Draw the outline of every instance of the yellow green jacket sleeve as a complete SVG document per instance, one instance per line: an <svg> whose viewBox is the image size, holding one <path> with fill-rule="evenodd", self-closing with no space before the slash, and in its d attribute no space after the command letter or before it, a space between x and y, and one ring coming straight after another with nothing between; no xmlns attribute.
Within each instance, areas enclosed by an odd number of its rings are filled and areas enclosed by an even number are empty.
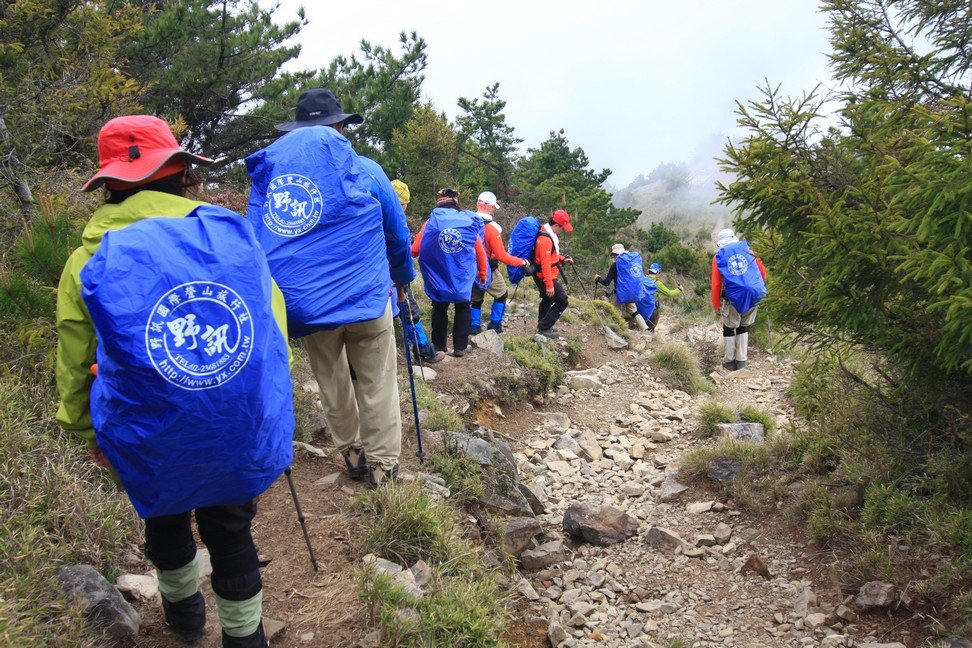
<svg viewBox="0 0 972 648"><path fill-rule="evenodd" d="M62 273L58 289L56 313L56 325L58 334L56 382L61 399L56 416L57 422L66 430L84 439L91 448L96 447L89 406L89 392L93 378L91 367L96 361L97 341L95 331L86 307L81 297L79 273L92 255L83 248L79 248L70 257Z"/></svg>
<svg viewBox="0 0 972 648"><path fill-rule="evenodd" d="M674 288L668 288L661 280L656 280L656 283L658 292L667 297L672 297L677 295L681 293L680 289Z"/></svg>
<svg viewBox="0 0 972 648"><path fill-rule="evenodd" d="M275 281L271 280L271 305L274 317L283 335L284 339L287 344L289 368L293 369L294 359L292 349L289 342L286 310L285 299L282 292L279 288Z"/></svg>

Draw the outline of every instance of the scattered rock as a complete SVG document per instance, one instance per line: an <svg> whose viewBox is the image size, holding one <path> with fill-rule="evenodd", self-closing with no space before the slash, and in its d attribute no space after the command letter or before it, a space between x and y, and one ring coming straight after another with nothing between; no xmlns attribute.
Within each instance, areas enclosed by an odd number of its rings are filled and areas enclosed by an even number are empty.
<svg viewBox="0 0 972 648"><path fill-rule="evenodd" d="M424 560L419 560L409 569L415 582L420 587L425 585L431 577L431 570Z"/></svg>
<svg viewBox="0 0 972 648"><path fill-rule="evenodd" d="M139 575L135 574L123 574L116 579L115 587L125 595L132 600L154 600L159 594L157 574L153 573Z"/></svg>
<svg viewBox="0 0 972 648"><path fill-rule="evenodd" d="M425 366L426 367L420 367L415 370L415 374L423 379L427 382L430 382L436 380L438 376L437 372L433 368Z"/></svg>
<svg viewBox="0 0 972 648"><path fill-rule="evenodd" d="M672 552L690 546L675 532L666 528L653 526L648 529L646 541L649 546L663 552Z"/></svg>
<svg viewBox="0 0 972 648"><path fill-rule="evenodd" d="M741 574L749 572L755 573L761 576L766 580L770 580L772 576L763 558L757 554L755 553L749 555L745 562L740 569Z"/></svg>
<svg viewBox="0 0 972 648"><path fill-rule="evenodd" d="M577 441L573 437L566 433L564 433L555 441L552 447L555 449L568 449L576 453L580 452L580 447Z"/></svg>
<svg viewBox="0 0 972 648"><path fill-rule="evenodd" d="M549 494L546 488L542 483L532 482L526 483L520 482L518 486L519 490L526 500L532 511L536 515L542 515L546 510L546 503L549 498Z"/></svg>
<svg viewBox="0 0 972 648"><path fill-rule="evenodd" d="M485 506L507 515L522 516L533 516L533 510L519 488L520 478L513 457L508 445L500 441L492 442L460 432L448 432L444 434L444 442L452 444L466 456L485 466L492 466L491 479L487 480L487 493L482 502ZM481 430L485 434L492 434L486 430Z"/></svg>
<svg viewBox="0 0 972 648"><path fill-rule="evenodd" d="M534 335L533 340L537 343L543 346L550 344L551 340L545 336L538 333Z"/></svg>
<svg viewBox="0 0 972 648"><path fill-rule="evenodd" d="M817 598L814 592L808 588L804 588L799 594L793 608L795 614L801 619L806 617L809 612L809 610L817 605Z"/></svg>
<svg viewBox="0 0 972 648"><path fill-rule="evenodd" d="M807 628L815 629L825 626L827 617L824 613L812 613L807 615L804 621Z"/></svg>
<svg viewBox="0 0 972 648"><path fill-rule="evenodd" d="M556 430L568 430L571 426L571 420L567 414L560 412L548 412L543 414L544 420L543 427Z"/></svg>
<svg viewBox="0 0 972 648"><path fill-rule="evenodd" d="M637 519L620 509L610 506L601 506L589 504L573 503L566 510L563 517L563 530L569 534L582 537L589 543L600 546L607 546L621 542L633 536L637 531L639 524Z"/></svg>
<svg viewBox="0 0 972 648"><path fill-rule="evenodd" d="M404 570L404 567L396 563L379 557L373 554L368 554L363 557L362 561L367 565L372 565L377 571L382 572L392 577L395 576Z"/></svg>
<svg viewBox="0 0 972 648"><path fill-rule="evenodd" d="M650 614L672 614L678 610L678 606L668 601L656 600L650 600L648 601L639 602L635 605L635 609L640 612Z"/></svg>
<svg viewBox="0 0 972 648"><path fill-rule="evenodd" d="M878 607L887 607L893 604L897 599L896 589L893 584L881 581L873 581L865 584L861 588L856 599L856 603L859 608L864 609Z"/></svg>
<svg viewBox="0 0 972 648"><path fill-rule="evenodd" d="M573 390L578 391L598 389L604 386L599 379L593 376L588 375L578 374L569 377L567 381L568 386Z"/></svg>
<svg viewBox="0 0 972 648"><path fill-rule="evenodd" d="M314 456L321 458L327 458L327 453L323 450L307 443L302 442L298 441L294 441L293 444L296 447L303 450L308 453Z"/></svg>
<svg viewBox="0 0 972 648"><path fill-rule="evenodd" d="M313 485L318 486L336 485L342 477L343 473L341 472L336 472L327 475L315 481Z"/></svg>
<svg viewBox="0 0 972 648"><path fill-rule="evenodd" d="M686 509L688 513L696 514L705 513L711 511L714 501L707 501L705 502L698 502L690 503L686 505Z"/></svg>
<svg viewBox="0 0 972 648"><path fill-rule="evenodd" d="M137 636L141 623L141 618L134 609L110 583L91 565L77 565L57 570L54 575L66 596L82 609L87 623L91 629L113 641L120 641Z"/></svg>
<svg viewBox="0 0 972 648"><path fill-rule="evenodd" d="M665 480L657 497L657 501L664 503L675 501L682 493L688 490L688 486L681 484L670 474L666 474Z"/></svg>
<svg viewBox="0 0 972 648"><path fill-rule="evenodd" d="M707 473L708 477L713 480L721 482L727 482L733 479L743 467L742 462L724 457L717 457L710 462Z"/></svg>
<svg viewBox="0 0 972 648"><path fill-rule="evenodd" d="M487 329L481 333L471 337L470 342L477 347L486 350L495 355L503 356L504 350L504 341L495 330Z"/></svg>
<svg viewBox="0 0 972 648"><path fill-rule="evenodd" d="M609 348L616 350L624 349L628 347L628 342L609 327L605 325L603 329Z"/></svg>
<svg viewBox="0 0 972 648"><path fill-rule="evenodd" d="M504 549L507 554L515 557L519 555L533 544L533 538L539 535L544 531L535 517L516 517L506 520L505 534L503 542Z"/></svg>
<svg viewBox="0 0 972 648"><path fill-rule="evenodd" d="M591 462L598 461L603 458L603 450L593 433L588 431L584 431L576 438L579 448L579 454Z"/></svg>
<svg viewBox="0 0 972 648"><path fill-rule="evenodd" d="M717 544L722 545L726 544L730 539L733 532L732 527L724 523L719 523L713 533L715 539Z"/></svg>
<svg viewBox="0 0 972 648"><path fill-rule="evenodd" d="M531 583L525 578L521 578L516 584L516 590L525 597L528 601L537 601L540 597Z"/></svg>
<svg viewBox="0 0 972 648"><path fill-rule="evenodd" d="M545 543L534 549L529 549L523 552L520 556L522 567L528 571L536 571L545 568L562 561L566 558L562 542L558 540Z"/></svg>
<svg viewBox="0 0 972 648"><path fill-rule="evenodd" d="M552 621L549 625L547 635L551 645L555 647L560 645L560 643L566 641L569 637L569 636L565 628L558 622Z"/></svg>
<svg viewBox="0 0 972 648"><path fill-rule="evenodd" d="M716 545L716 540L714 536L710 534L698 534L696 541L696 546L705 546L710 547Z"/></svg>
<svg viewBox="0 0 972 648"><path fill-rule="evenodd" d="M765 441L765 434L764 427L761 423L745 422L739 423L721 423L716 425L716 433L724 438L734 439L739 441L761 443Z"/></svg>

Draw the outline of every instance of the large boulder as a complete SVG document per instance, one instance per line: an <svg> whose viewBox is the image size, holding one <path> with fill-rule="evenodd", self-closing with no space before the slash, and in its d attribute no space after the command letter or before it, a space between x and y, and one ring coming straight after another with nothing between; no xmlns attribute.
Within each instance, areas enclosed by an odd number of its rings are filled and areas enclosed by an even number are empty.
<svg viewBox="0 0 972 648"><path fill-rule="evenodd" d="M94 632L105 637L110 642L122 642L137 635L141 624L140 617L133 607L126 601L118 590L114 587L91 565L77 565L57 570L54 575L66 596L82 609L88 626Z"/></svg>
<svg viewBox="0 0 972 648"><path fill-rule="evenodd" d="M765 441L765 432L763 424L751 422L742 422L740 423L722 423L716 425L716 431L721 437L741 441L761 443Z"/></svg>
<svg viewBox="0 0 972 648"><path fill-rule="evenodd" d="M459 432L443 432L443 442L455 447L459 452L480 464L491 469L487 484L487 492L481 503L494 511L511 516L534 516L534 512L520 488L520 479L512 452L507 444L498 440L489 430L481 429L477 432L483 436L473 436Z"/></svg>
<svg viewBox="0 0 972 648"><path fill-rule="evenodd" d="M606 546L621 542L631 537L637 533L639 523L637 519L618 508L610 506L579 503L572 503L565 512L563 518L563 528L568 534L581 537L588 542L595 545Z"/></svg>

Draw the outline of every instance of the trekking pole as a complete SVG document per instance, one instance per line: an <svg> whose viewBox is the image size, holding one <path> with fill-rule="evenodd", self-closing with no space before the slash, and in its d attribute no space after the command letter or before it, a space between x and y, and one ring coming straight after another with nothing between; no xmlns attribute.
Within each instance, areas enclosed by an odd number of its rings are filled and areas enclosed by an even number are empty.
<svg viewBox="0 0 972 648"><path fill-rule="evenodd" d="M416 454L419 458L421 463L424 463L425 451L424 453L419 417L414 377L414 373L408 340L405 340L405 354L410 386L414 420L417 437L418 447ZM400 310L400 316L402 320L403 328L405 325L405 314Z"/></svg>
<svg viewBox="0 0 972 648"><path fill-rule="evenodd" d="M319 570L318 565L308 532L305 519L299 501L292 475L291 466L288 466L284 471L288 481L290 490L296 509L298 520L301 526L314 571L316 572Z"/></svg>
<svg viewBox="0 0 972 648"><path fill-rule="evenodd" d="M419 349L418 333L415 327L415 322L410 307L409 298L414 299L409 288L407 288L405 305L408 310L409 323L411 323L412 335L416 349ZM424 381L426 378L424 372L424 362L421 355L421 349L417 352L420 369L420 373ZM403 335L404 333L404 325L403 327ZM405 344L409 344L407 340Z"/></svg>

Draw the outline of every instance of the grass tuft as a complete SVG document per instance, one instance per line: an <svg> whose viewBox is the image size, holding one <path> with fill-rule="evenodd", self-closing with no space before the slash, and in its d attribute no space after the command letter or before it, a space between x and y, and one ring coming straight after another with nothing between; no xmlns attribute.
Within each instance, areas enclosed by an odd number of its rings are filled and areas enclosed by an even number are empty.
<svg viewBox="0 0 972 648"><path fill-rule="evenodd" d="M699 360L695 353L684 344L677 342L669 342L660 347L651 357L650 362L657 370L666 384L692 395L702 392L712 392L712 385L702 376Z"/></svg>
<svg viewBox="0 0 972 648"><path fill-rule="evenodd" d="M523 384L527 390L532 393L544 394L559 385L563 381L564 375L563 359L557 350L556 345L542 345L528 337L511 335L506 338L506 352L527 374L524 378Z"/></svg>
<svg viewBox="0 0 972 648"><path fill-rule="evenodd" d="M772 434L776 428L775 419L771 414L760 408L751 404L743 405L739 410L739 420L746 422L750 422L762 424L767 435Z"/></svg>
<svg viewBox="0 0 972 648"><path fill-rule="evenodd" d="M701 405L700 409L699 432L704 437L711 437L715 435L717 425L721 423L731 423L735 421L735 416L732 410L714 400L709 400Z"/></svg>

